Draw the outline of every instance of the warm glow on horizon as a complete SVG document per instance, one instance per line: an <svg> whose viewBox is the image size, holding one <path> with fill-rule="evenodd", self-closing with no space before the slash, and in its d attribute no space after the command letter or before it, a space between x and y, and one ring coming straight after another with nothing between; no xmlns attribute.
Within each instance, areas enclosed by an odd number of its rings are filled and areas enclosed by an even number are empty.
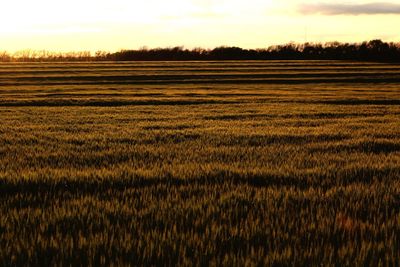
<svg viewBox="0 0 400 267"><path fill-rule="evenodd" d="M250 0L246 1L232 0L172 0L168 1L154 0L141 1L119 0L79 0L60 1L40 0L12 0L2 2L2 14L0 18L0 50L15 51L25 49L60 51L81 50L101 50L114 51L122 49L133 49L144 46L155 47L179 46L208 48L224 45L233 45L248 48L257 48L279 43L312 41L310 42L343 41L356 42L378 38L387 41L400 41L400 35L397 30L400 25L400 2L345 1L341 4L336 2L287 0L282 1L266 0Z"/></svg>

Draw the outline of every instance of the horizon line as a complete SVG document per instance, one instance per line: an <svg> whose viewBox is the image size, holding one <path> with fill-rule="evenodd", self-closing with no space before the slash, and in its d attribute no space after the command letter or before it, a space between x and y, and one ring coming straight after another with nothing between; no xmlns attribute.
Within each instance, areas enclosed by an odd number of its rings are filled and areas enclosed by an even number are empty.
<svg viewBox="0 0 400 267"><path fill-rule="evenodd" d="M318 42L308 41L303 42L291 41L283 43L272 44L262 47L244 48L240 46L224 44L208 48L199 46L172 45L166 46L154 46L152 47L145 45L135 48L121 48L117 50L75 50L67 50L45 49L39 49L27 48L16 50L9 50L0 48L0 54L6 54L10 56L14 56L19 53L25 52L40 53L62 54L75 53L86 53L95 54L96 52L107 53L115 53L129 51L148 51L160 49L170 49L179 48L183 50L195 51L198 50L207 51L211 51L218 48L239 48L245 50L264 50L270 48L288 45L318 45L341 44L359 45L365 43L378 40L388 44L400 44L400 41L385 41L380 38L373 39L361 41L347 42L333 40L333 41Z"/></svg>

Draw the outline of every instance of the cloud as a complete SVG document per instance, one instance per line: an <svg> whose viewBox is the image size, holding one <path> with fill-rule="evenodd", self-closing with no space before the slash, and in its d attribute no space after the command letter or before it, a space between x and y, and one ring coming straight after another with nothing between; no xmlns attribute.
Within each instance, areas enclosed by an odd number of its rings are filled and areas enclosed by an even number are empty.
<svg viewBox="0 0 400 267"><path fill-rule="evenodd" d="M400 4L388 3L381 3L375 2L377 3L357 4L332 4L326 3L304 4L300 4L298 7L298 11L303 14L312 14L335 15L360 15L391 14L400 14Z"/></svg>

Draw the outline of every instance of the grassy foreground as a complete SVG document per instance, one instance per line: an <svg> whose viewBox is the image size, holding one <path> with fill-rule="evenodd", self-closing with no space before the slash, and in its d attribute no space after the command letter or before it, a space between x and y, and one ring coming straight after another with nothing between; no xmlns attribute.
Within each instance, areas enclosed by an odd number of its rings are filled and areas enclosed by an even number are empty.
<svg viewBox="0 0 400 267"><path fill-rule="evenodd" d="M154 63L105 64L0 64L0 214L0 266L38 265L97 266L102 265L271 266L399 266L400 258L400 83L400 66L368 63L312 62L216 62Z"/></svg>

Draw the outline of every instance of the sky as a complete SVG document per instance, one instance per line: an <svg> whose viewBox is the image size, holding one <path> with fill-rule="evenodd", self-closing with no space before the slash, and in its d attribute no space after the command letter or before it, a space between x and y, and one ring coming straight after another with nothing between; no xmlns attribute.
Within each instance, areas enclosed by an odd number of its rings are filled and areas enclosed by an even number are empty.
<svg viewBox="0 0 400 267"><path fill-rule="evenodd" d="M400 1L350 1L268 0L106 0L2 0L0 20L0 51L4 50L12 52L25 49L57 51L117 51L123 49L128 49L182 46L189 48L201 47L212 48L219 46L237 46L245 48L263 48L271 45L292 42L328 42L332 41L351 42L360 42L365 40L380 39L387 41L400 41Z"/></svg>

